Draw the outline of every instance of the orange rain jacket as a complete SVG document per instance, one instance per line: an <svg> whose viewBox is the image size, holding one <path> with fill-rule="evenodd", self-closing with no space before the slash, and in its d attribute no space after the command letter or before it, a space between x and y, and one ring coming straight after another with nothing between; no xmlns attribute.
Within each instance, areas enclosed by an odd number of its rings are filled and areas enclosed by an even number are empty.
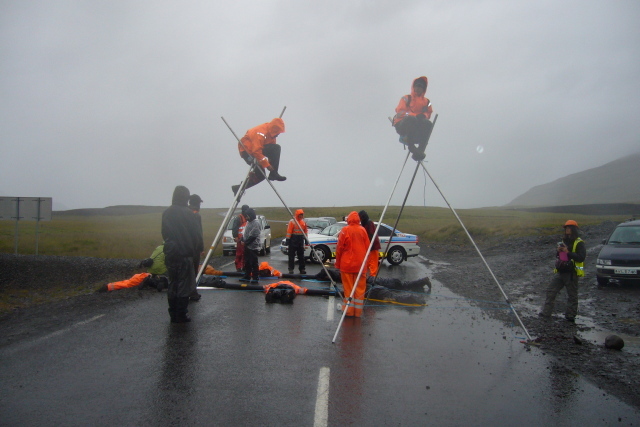
<svg viewBox="0 0 640 427"><path fill-rule="evenodd" d="M267 144L276 144L276 137L280 134L285 132L285 126L284 121L280 118L274 118L271 122L265 123L250 129L246 133L241 139L241 143L238 143L238 149L242 158L242 153L246 151L248 154L256 159L261 167L266 168L270 166L268 159L263 153L263 147Z"/></svg>
<svg viewBox="0 0 640 427"><path fill-rule="evenodd" d="M301 236L303 237L308 234L308 228L306 223L302 217L304 215L304 211L302 209L298 209L295 213L295 222L293 219L289 221L287 229L286 239L290 239L294 236Z"/></svg>
<svg viewBox="0 0 640 427"><path fill-rule="evenodd" d="M271 289L283 284L288 285L295 289L297 295L306 293L308 289L303 287L301 287L289 281L279 281L279 282L263 286L265 294L266 293Z"/></svg>
<svg viewBox="0 0 640 427"><path fill-rule="evenodd" d="M282 273L268 264L269 263L265 261L261 263L259 267L259 271L265 270L269 271L271 276L276 277L281 277Z"/></svg>
<svg viewBox="0 0 640 427"><path fill-rule="evenodd" d="M430 119L433 110L429 99L423 96L419 97L415 95L414 86L415 81L422 79L425 83L426 87L428 87L428 81L427 77L423 76L414 80L411 86L411 94L403 96L400 100L395 110L396 112L393 123L394 126L405 117L410 115L415 116L418 114L425 114L426 118Z"/></svg>
<svg viewBox="0 0 640 427"><path fill-rule="evenodd" d="M340 231L336 251L336 260L335 265L341 272L350 273L358 273L368 252L370 240L366 231L360 224L360 219L357 212L353 211L347 216L347 226Z"/></svg>

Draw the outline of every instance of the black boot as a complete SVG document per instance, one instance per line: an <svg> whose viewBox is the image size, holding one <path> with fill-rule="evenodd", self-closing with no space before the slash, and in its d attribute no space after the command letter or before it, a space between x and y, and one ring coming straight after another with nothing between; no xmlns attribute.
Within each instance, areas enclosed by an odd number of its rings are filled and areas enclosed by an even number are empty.
<svg viewBox="0 0 640 427"><path fill-rule="evenodd" d="M287 179L286 177L281 175L276 171L271 171L269 175L268 179L272 181L284 181Z"/></svg>
<svg viewBox="0 0 640 427"><path fill-rule="evenodd" d="M189 297L182 297L176 299L176 311L175 320L172 319L172 322L177 323L186 323L191 321L190 315L189 317L188 312Z"/></svg>
<svg viewBox="0 0 640 427"><path fill-rule="evenodd" d="M240 185L232 185L232 188L231 186L234 195L237 195L237 193L240 187Z"/></svg>
<svg viewBox="0 0 640 427"><path fill-rule="evenodd" d="M170 315L171 322L174 323L176 322L177 298L168 298L168 304L169 306L168 311Z"/></svg>

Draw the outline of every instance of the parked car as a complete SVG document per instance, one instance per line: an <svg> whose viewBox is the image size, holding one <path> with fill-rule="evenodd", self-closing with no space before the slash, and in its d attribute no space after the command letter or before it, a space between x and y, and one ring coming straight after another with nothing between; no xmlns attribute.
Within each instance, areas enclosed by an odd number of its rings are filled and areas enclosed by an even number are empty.
<svg viewBox="0 0 640 427"><path fill-rule="evenodd" d="M597 281L599 285L603 285L627 282L628 283L640 283L640 220L632 220L619 224L609 237L608 239L603 240L603 246L600 251L596 263L596 271Z"/></svg>
<svg viewBox="0 0 640 427"><path fill-rule="evenodd" d="M337 222L336 218L332 217L320 217L316 218L304 218L308 229L308 233L318 233L328 226L336 223Z"/></svg>
<svg viewBox="0 0 640 427"><path fill-rule="evenodd" d="M270 253L271 249L271 228L266 218L262 215L257 215L257 219L259 220L261 227L261 232L260 237L262 244L259 254L264 255ZM232 226L233 218L229 223L224 233L222 242L223 248L223 256L231 255L235 254L236 248L236 243L233 237L231 228Z"/></svg>
<svg viewBox="0 0 640 427"><path fill-rule="evenodd" d="M388 242L391 238L391 243L387 253L381 253L382 257L386 258L389 263L393 265L399 265L409 257L417 256L420 251L418 244L418 238L416 235L403 233L397 229L392 237L391 235L394 228L386 224L382 223L378 233L381 245L381 251L385 250ZM309 234L310 246L305 246L305 257L315 262L319 259L322 263L335 258L335 254L339 233L348 223L341 221L327 227L317 234ZM288 248L286 244L286 239L283 239L280 248L284 254L288 254ZM315 256L312 260L311 253L311 246L313 246L315 251Z"/></svg>

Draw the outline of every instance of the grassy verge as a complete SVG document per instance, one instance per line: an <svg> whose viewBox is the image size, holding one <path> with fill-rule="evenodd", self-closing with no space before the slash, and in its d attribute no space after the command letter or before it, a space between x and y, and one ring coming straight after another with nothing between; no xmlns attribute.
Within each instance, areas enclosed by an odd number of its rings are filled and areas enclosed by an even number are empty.
<svg viewBox="0 0 640 427"><path fill-rule="evenodd" d="M141 259L148 257L155 247L162 242L160 231L161 213L73 216L54 216L52 221L40 223L39 255L84 256L106 258ZM529 212L498 208L460 209L457 213L472 236L478 243L491 242L510 237L559 234L563 223L568 219L575 219L581 226L599 224L605 221L619 222L628 219L623 215L594 215ZM465 245L469 244L467 237L453 213L448 208L422 207L405 207L397 227L400 231L419 235L421 243L441 243ZM371 218L379 218L383 208L378 206L363 207L340 207L304 208L306 217L332 216L340 220L351 211L365 209ZM274 244L286 233L286 223L290 218L288 212L282 207L256 208L256 213L265 215L270 222ZM204 231L205 248L211 244L224 218L227 209L205 209L201 212ZM35 223L24 221L19 224L18 254L34 254L36 242ZM14 253L14 223L10 221L0 221L0 253ZM393 225L399 213L399 207L389 207L382 222ZM222 253L220 244L217 254Z"/></svg>

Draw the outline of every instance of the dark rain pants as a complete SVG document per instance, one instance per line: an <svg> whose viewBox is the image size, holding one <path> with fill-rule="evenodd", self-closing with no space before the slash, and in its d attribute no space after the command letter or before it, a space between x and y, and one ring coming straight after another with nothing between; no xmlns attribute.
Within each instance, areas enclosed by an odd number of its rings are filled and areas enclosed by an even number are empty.
<svg viewBox="0 0 640 427"><path fill-rule="evenodd" d="M263 153L268 159L270 164L277 173L279 168L279 164L281 149L280 145L276 144L266 144L263 148ZM264 174L259 171L255 170L250 174L246 188L249 188L254 186L261 182L265 179ZM266 173L269 174L268 170Z"/></svg>
<svg viewBox="0 0 640 427"><path fill-rule="evenodd" d="M177 315L185 315L188 311L187 307L189 301L189 297L196 289L194 266L194 262L192 257L185 257L175 261L167 265L167 274L169 281L167 293L170 314L172 319Z"/></svg>
<svg viewBox="0 0 640 427"><path fill-rule="evenodd" d="M412 153L424 153L433 126L432 122L427 119L423 116L407 116L395 125L396 130L398 134L406 138L406 142L404 142Z"/></svg>
<svg viewBox="0 0 640 427"><path fill-rule="evenodd" d="M295 267L295 259L297 255L299 263L299 269L301 274L304 271L306 266L304 253L305 249L304 244L305 246L304 236L291 236L288 251L288 268L291 272Z"/></svg>
<svg viewBox="0 0 640 427"><path fill-rule="evenodd" d="M572 319L576 317L578 310L578 277L573 273L556 273L546 290L546 299L542 310L542 314L547 317L552 315L555 303L555 299L562 288L566 288L567 292L567 301L565 313L565 317Z"/></svg>
<svg viewBox="0 0 640 427"><path fill-rule="evenodd" d="M259 278L258 253L258 249L249 249L245 243L244 261L245 259L245 276L250 276L251 279L258 280Z"/></svg>

